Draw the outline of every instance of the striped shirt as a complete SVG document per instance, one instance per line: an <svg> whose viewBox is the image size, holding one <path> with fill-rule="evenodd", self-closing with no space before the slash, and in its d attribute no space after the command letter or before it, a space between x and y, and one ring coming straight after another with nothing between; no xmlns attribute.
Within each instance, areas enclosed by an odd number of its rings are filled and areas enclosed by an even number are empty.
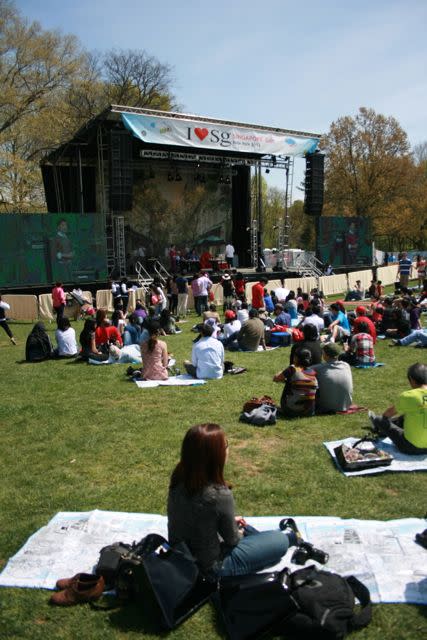
<svg viewBox="0 0 427 640"><path fill-rule="evenodd" d="M285 386L281 400L281 406L283 410L292 412L296 416L310 416L314 415L316 391L318 386L316 372L311 369L303 369L292 365L283 371L283 375L285 379Z"/></svg>

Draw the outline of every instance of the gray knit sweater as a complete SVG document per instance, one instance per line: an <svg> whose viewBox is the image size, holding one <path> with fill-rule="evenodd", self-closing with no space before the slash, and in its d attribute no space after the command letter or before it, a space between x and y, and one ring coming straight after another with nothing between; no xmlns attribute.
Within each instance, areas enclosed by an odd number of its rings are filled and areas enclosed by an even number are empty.
<svg viewBox="0 0 427 640"><path fill-rule="evenodd" d="M218 568L227 549L236 545L239 541L240 537L235 519L234 502L232 493L227 487L216 485L210 485L201 492L195 495L189 495L182 484L170 490L168 500L168 535L170 544L175 544L180 541L185 541L196 559L199 566L202 571Z"/></svg>

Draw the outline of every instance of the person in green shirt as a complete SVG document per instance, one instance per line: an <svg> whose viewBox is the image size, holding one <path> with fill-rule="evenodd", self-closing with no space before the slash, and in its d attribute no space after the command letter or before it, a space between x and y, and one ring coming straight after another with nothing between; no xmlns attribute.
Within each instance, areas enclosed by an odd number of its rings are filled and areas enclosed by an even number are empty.
<svg viewBox="0 0 427 640"><path fill-rule="evenodd" d="M412 455L418 455L427 453L427 365L419 363L415 363L408 368L407 376L411 389L400 394L396 404L388 408L380 417L369 411L369 415L374 432L380 436L388 436L401 452Z"/></svg>

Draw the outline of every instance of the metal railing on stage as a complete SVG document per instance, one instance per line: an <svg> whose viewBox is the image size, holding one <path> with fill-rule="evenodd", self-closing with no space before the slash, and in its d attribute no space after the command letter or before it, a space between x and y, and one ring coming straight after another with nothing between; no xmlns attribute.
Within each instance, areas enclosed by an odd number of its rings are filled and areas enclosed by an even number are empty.
<svg viewBox="0 0 427 640"><path fill-rule="evenodd" d="M150 290L150 286L153 282L153 278L138 260L135 264L135 269L137 280L139 287L144 290L145 295L148 295Z"/></svg>
<svg viewBox="0 0 427 640"><path fill-rule="evenodd" d="M154 264L154 271L160 281L164 284L166 283L167 278L171 277L171 275L160 261L157 260Z"/></svg>

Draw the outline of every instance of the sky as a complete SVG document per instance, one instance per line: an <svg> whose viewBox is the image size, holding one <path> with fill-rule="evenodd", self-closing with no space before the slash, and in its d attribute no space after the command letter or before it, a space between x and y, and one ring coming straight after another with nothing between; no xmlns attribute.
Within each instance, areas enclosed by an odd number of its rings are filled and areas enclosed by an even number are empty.
<svg viewBox="0 0 427 640"><path fill-rule="evenodd" d="M119 0L16 0L15 4L27 19L40 21L42 27L76 35L85 49L101 51L112 49L142 49L173 67L174 92L183 112L317 133L327 133L331 123L341 116L354 115L362 105L389 116L394 116L406 132L412 145L427 140L427 39L425 35L427 23L427 0L306 0L300 3L286 0L217 0L213 2L206 0ZM282 186L285 173L275 170L267 177L272 185ZM302 178L305 161L297 159L294 183Z"/></svg>

